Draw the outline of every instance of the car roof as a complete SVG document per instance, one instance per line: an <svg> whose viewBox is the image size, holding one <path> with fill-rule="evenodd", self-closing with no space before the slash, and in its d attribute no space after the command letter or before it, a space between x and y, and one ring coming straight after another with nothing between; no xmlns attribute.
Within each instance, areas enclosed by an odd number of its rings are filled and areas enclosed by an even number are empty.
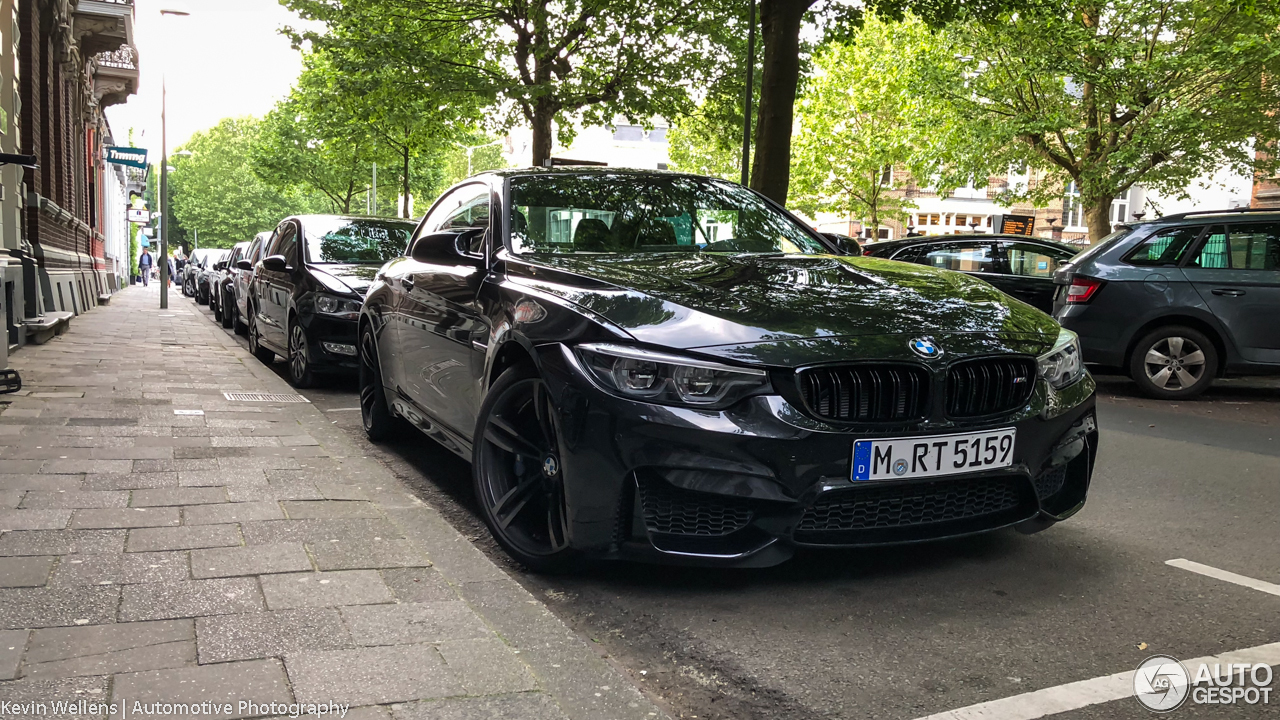
<svg viewBox="0 0 1280 720"><path fill-rule="evenodd" d="M305 223L312 220L345 220L349 221L366 220L381 221L416 225L419 220L392 217L360 215L322 214L304 214L300 215L294 215L285 219L292 219L301 221Z"/></svg>
<svg viewBox="0 0 1280 720"><path fill-rule="evenodd" d="M1080 248L1066 243L1040 237L1011 234L967 233L959 233L951 235L935 235L908 237L899 239L868 244L867 249L901 247L917 244L931 244L975 239L982 240L1005 240L1027 242L1044 245L1074 252L1078 252Z"/></svg>
<svg viewBox="0 0 1280 720"><path fill-rule="evenodd" d="M511 168L478 173L470 179L488 176L505 178L540 175L623 175L665 177L690 177L725 181L721 178L672 170L587 165L567 165L548 168L542 167Z"/></svg>
<svg viewBox="0 0 1280 720"><path fill-rule="evenodd" d="M1238 222L1269 221L1280 220L1280 210L1272 209L1238 208L1237 209L1194 211L1170 215L1143 222L1126 223L1132 227L1144 225L1163 226L1170 225L1211 224L1223 222Z"/></svg>

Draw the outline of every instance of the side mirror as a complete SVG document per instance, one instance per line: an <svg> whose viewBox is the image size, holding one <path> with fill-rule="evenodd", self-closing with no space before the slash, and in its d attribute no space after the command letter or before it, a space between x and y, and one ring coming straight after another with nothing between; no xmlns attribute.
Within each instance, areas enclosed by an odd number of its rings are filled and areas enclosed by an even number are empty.
<svg viewBox="0 0 1280 720"><path fill-rule="evenodd" d="M237 261L236 266L237 269L245 271L250 271L254 268L251 262L245 259L240 259L242 260Z"/></svg>
<svg viewBox="0 0 1280 720"><path fill-rule="evenodd" d="M264 269L275 272L286 272L290 270L284 255L274 255L266 257L261 261Z"/></svg>
<svg viewBox="0 0 1280 720"><path fill-rule="evenodd" d="M226 263L227 262L223 261L215 263L213 270L218 271L223 271L226 267Z"/></svg>
<svg viewBox="0 0 1280 720"><path fill-rule="evenodd" d="M470 229L459 232L442 232L420 237L412 245L409 255L416 261L427 263L460 263L473 264L476 259L468 254L471 242L484 233L484 229Z"/></svg>

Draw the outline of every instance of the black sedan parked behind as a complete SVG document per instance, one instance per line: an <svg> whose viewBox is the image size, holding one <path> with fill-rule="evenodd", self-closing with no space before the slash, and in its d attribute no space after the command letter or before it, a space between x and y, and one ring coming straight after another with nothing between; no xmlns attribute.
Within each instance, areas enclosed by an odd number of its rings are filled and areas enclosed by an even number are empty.
<svg viewBox="0 0 1280 720"><path fill-rule="evenodd" d="M1019 235L960 234L909 238L865 245L863 254L964 272L984 280L1001 290L1047 313L1051 313L1056 289L1053 277L1058 266L1078 253L1079 249L1063 243Z"/></svg>
<svg viewBox="0 0 1280 720"><path fill-rule="evenodd" d="M254 355L265 362L271 362L278 353L289 361L289 378L297 388L313 385L316 374L356 371L356 323L362 299L379 267L391 258L401 255L414 228L414 222L389 218L306 215L287 218L279 224L254 271L249 298L249 346Z"/></svg>
<svg viewBox="0 0 1280 720"><path fill-rule="evenodd" d="M472 463L477 504L494 536L512 556L534 569L565 568L582 556L758 566L783 562L797 546L857 546L951 537L1013 525L1031 533L1073 515L1085 502L1097 443L1093 382L1080 361L1076 339L1049 317L963 274L864 257L849 257L777 205L740 186L715 179L647 171L565 169L494 172L468 180L439 199L416 230L408 255L385 265L369 292L360 315L360 401L365 431L375 441L391 432L402 417Z"/></svg>
<svg viewBox="0 0 1280 720"><path fill-rule="evenodd" d="M232 285L237 263L244 258L250 243L244 242L234 245L228 257L215 264L215 275L211 287L209 304L216 320L225 328L233 328L233 294Z"/></svg>

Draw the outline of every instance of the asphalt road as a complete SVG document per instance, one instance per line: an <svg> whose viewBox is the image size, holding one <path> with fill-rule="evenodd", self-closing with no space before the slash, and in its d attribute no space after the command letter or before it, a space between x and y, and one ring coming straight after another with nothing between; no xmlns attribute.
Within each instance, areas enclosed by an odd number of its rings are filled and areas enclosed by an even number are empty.
<svg viewBox="0 0 1280 720"><path fill-rule="evenodd" d="M423 437L374 446L363 441L354 381L338 381L303 393L449 518L451 522L621 667L676 718L887 718L909 720L1131 670L1154 653L1189 659L1280 642L1280 596L1166 564L1176 558L1280 586L1280 381L1259 379L1224 382L1199 401L1170 404L1138 398L1126 378L1100 378L1101 449L1089 502L1075 519L1030 537L1008 530L974 538L889 549L805 553L779 568L724 571L612 564L571 576L537 576L507 561L475 513L467 464ZM1280 670L1270 706L1183 706L1171 716L1193 718L1275 718L1280 701ZM1148 718L1151 713L1129 696L1059 714L1071 719ZM1025 704L998 707L984 718L1027 717Z"/></svg>

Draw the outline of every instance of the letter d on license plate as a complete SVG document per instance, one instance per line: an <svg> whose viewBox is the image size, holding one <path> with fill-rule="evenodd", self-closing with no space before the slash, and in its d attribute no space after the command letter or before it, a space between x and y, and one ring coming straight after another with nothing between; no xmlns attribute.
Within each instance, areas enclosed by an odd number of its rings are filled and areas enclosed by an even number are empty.
<svg viewBox="0 0 1280 720"><path fill-rule="evenodd" d="M1009 467L1013 463L1016 428L1001 429L957 434L866 440L857 440L854 444L852 475L853 481L888 480L943 476Z"/></svg>

